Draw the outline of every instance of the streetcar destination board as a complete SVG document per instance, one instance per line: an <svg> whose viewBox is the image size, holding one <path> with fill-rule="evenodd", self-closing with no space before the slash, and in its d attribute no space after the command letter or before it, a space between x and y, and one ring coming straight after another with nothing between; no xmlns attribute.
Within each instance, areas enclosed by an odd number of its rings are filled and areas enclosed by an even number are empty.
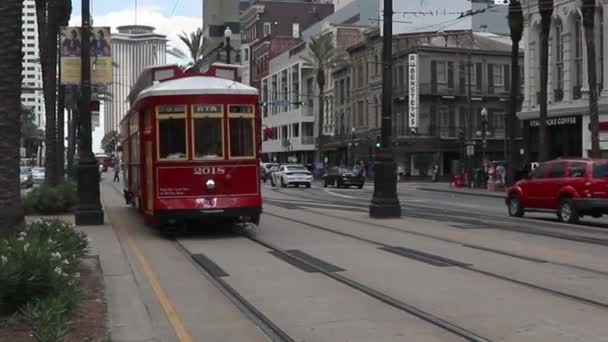
<svg viewBox="0 0 608 342"><path fill-rule="evenodd" d="M221 111L221 105L217 105L208 104L204 105L195 105L193 111L196 113L220 113Z"/></svg>
<svg viewBox="0 0 608 342"><path fill-rule="evenodd" d="M248 105L231 105L230 108L230 112L233 113L238 113L249 114L253 113L253 107Z"/></svg>
<svg viewBox="0 0 608 342"><path fill-rule="evenodd" d="M175 113L181 114L185 113L185 106L181 105L172 105L174 106L169 105L165 105L163 106L158 106L158 113L161 114L177 114Z"/></svg>

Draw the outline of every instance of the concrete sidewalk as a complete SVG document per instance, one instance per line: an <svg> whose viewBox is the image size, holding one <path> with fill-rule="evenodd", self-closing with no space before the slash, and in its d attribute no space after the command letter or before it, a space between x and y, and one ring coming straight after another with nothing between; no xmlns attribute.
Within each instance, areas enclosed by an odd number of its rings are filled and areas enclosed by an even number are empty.
<svg viewBox="0 0 608 342"><path fill-rule="evenodd" d="M90 240L91 254L99 256L104 279L105 291L108 313L108 328L111 339L115 342L153 342L162 341L155 332L154 326L137 275L137 266L124 245L107 214L104 218L104 226L86 226L78 227L81 231L85 232ZM102 206L106 207L108 205L101 196Z"/></svg>

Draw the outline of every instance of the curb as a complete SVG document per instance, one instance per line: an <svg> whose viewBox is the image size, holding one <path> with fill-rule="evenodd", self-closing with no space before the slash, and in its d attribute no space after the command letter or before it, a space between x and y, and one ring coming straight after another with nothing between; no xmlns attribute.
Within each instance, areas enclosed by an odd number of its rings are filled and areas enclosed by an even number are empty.
<svg viewBox="0 0 608 342"><path fill-rule="evenodd" d="M432 192L448 193L455 194L471 196L483 197L490 198L497 198L501 199L506 198L506 194L502 195L493 195L485 193L473 193L461 191L457 191L445 189L437 189L420 187L416 189L418 190Z"/></svg>

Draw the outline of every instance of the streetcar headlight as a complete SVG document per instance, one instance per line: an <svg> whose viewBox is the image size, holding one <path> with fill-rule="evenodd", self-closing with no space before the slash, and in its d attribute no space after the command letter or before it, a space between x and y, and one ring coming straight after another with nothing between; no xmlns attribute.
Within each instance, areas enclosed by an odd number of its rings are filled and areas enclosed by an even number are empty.
<svg viewBox="0 0 608 342"><path fill-rule="evenodd" d="M214 181L210 179L206 182L206 186L209 190L213 190L214 189L216 185Z"/></svg>

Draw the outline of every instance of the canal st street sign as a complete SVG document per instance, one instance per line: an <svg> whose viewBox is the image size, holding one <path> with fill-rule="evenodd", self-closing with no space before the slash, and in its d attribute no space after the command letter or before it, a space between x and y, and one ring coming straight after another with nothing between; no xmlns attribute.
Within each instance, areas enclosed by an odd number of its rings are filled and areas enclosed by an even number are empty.
<svg viewBox="0 0 608 342"><path fill-rule="evenodd" d="M575 116L571 116L567 117L548 118L546 122L547 122L547 126L554 126L575 125L577 122L577 117ZM539 127L540 125L540 120L531 120L530 123L530 127Z"/></svg>
<svg viewBox="0 0 608 342"><path fill-rule="evenodd" d="M408 61L409 61L408 92L409 97L408 102L409 111L408 118L409 129L414 129L418 128L418 104L419 100L418 95L418 83L417 66L418 54L409 54Z"/></svg>

